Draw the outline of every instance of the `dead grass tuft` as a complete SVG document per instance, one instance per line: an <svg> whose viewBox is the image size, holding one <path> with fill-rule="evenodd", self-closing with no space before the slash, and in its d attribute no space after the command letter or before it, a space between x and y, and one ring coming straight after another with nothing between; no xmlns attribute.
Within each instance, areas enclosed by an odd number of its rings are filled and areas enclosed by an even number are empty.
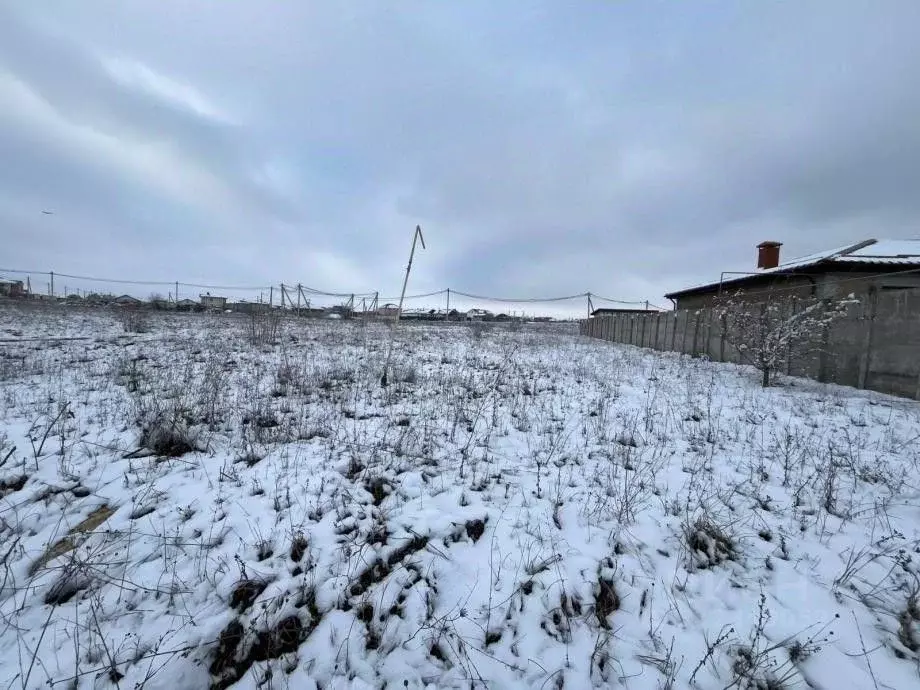
<svg viewBox="0 0 920 690"><path fill-rule="evenodd" d="M735 539L723 528L707 517L699 517L692 523L685 524L683 531L686 544L695 566L701 568L709 568L727 561L737 560L738 552Z"/></svg>
<svg viewBox="0 0 920 690"><path fill-rule="evenodd" d="M595 612L599 625L606 629L610 628L608 617L615 611L619 609L621 603L620 598L615 589L613 580L600 576L598 582L595 592Z"/></svg>
<svg viewBox="0 0 920 690"><path fill-rule="evenodd" d="M235 586L231 596L230 603L231 607L242 613L252 606L256 599L266 588L268 583L263 581L255 580L242 580Z"/></svg>
<svg viewBox="0 0 920 690"><path fill-rule="evenodd" d="M194 435L185 423L176 416L164 415L159 415L150 422L144 426L139 443L141 447L146 448L161 457L175 458L199 450Z"/></svg>

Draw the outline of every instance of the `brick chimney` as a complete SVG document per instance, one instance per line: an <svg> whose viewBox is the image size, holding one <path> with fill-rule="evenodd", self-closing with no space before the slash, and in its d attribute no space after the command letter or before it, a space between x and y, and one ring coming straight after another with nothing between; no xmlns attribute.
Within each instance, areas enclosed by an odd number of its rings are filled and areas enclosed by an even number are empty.
<svg viewBox="0 0 920 690"><path fill-rule="evenodd" d="M771 241L764 241L757 246L758 250L758 262L757 267L764 270L776 268L779 264L781 242Z"/></svg>

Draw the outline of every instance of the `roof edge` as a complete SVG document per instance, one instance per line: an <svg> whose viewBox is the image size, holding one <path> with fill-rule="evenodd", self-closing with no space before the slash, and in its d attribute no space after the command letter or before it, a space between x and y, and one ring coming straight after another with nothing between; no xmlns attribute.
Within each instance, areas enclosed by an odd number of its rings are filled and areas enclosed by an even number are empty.
<svg viewBox="0 0 920 690"><path fill-rule="evenodd" d="M725 285L756 279L762 277L792 275L801 270L824 264L831 264L839 257L844 257L860 250L878 243L878 239L870 238L817 257L809 261L808 256L790 260L784 264L780 264L776 268L758 272L753 271L749 274L728 279L669 292L663 296L667 299L693 294L707 293Z"/></svg>
<svg viewBox="0 0 920 690"><path fill-rule="evenodd" d="M829 259L835 258L839 256L847 256L855 252L878 243L878 239L872 238L855 244L842 251L832 255Z"/></svg>

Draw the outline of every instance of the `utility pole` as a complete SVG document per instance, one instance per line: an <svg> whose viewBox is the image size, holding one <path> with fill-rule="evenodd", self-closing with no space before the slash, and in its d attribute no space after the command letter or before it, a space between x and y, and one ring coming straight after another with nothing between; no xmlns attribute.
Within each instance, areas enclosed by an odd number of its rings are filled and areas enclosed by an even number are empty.
<svg viewBox="0 0 920 690"><path fill-rule="evenodd" d="M594 308L593 307L591 298L591 294L589 291L588 293L586 293L587 300L588 314L589 319Z"/></svg>
<svg viewBox="0 0 920 690"><path fill-rule="evenodd" d="M174 297L176 305L178 306L179 298L179 284L177 280L175 283L175 290Z"/></svg>
<svg viewBox="0 0 920 690"><path fill-rule="evenodd" d="M450 290L448 287L446 290L446 302L445 321L449 321L450 305Z"/></svg>
<svg viewBox="0 0 920 690"><path fill-rule="evenodd" d="M270 308L274 307L273 306L273 286L270 286L269 305Z"/></svg>
<svg viewBox="0 0 920 690"><path fill-rule="evenodd" d="M402 313L402 308L405 294L414 256L417 241L420 240L424 250L426 248L420 226L417 225L413 237L409 259L399 301L395 322L392 330L383 373L381 379L381 386L386 387L388 382L387 376L391 360L393 344L397 327Z"/></svg>
<svg viewBox="0 0 920 690"><path fill-rule="evenodd" d="M53 299L54 295L54 273L52 270L50 273L50 295Z"/></svg>
<svg viewBox="0 0 920 690"><path fill-rule="evenodd" d="M297 285L297 315L300 316L301 310L301 285L299 282Z"/></svg>

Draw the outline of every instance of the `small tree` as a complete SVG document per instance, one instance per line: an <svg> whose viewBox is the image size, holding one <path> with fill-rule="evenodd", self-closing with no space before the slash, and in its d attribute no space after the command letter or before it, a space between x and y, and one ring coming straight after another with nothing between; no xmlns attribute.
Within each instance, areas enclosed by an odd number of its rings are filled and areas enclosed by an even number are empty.
<svg viewBox="0 0 920 690"><path fill-rule="evenodd" d="M148 296L148 301L154 309L162 309L167 302L167 300L162 294L157 292L153 292Z"/></svg>
<svg viewBox="0 0 920 690"><path fill-rule="evenodd" d="M801 357L813 352L820 352L822 346L816 344L816 338L832 323L846 314L849 305L859 302L852 294L843 299L806 301L795 297L771 294L763 301L748 300L740 291L722 299L717 311L723 326L726 340L738 350L742 359L756 367L761 372L763 388L770 386L774 374L782 363L791 357Z"/></svg>

